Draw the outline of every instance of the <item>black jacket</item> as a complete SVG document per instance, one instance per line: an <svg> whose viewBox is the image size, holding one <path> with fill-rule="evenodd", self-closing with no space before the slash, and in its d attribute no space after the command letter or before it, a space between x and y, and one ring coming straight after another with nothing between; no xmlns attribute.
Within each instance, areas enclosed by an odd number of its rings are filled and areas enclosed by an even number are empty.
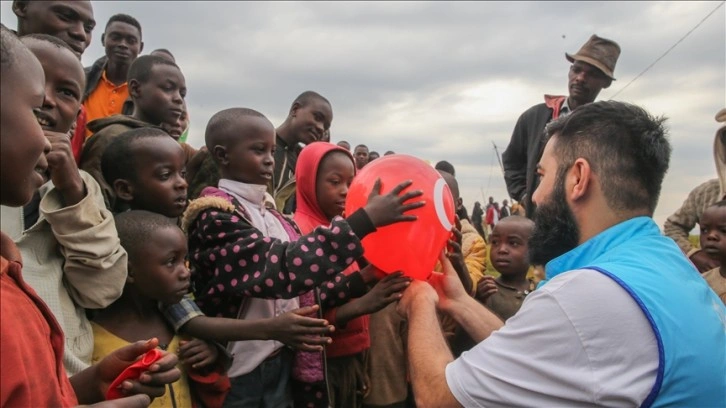
<svg viewBox="0 0 726 408"><path fill-rule="evenodd" d="M536 167L541 157L544 146L544 130L546 125L559 113L559 109L565 97L555 97L545 96L546 102L531 107L520 116L515 126L509 145L502 155L505 180L509 196L524 205L527 210L527 216L531 218L534 209L531 203L531 197L538 184L538 180L536 176Z"/></svg>

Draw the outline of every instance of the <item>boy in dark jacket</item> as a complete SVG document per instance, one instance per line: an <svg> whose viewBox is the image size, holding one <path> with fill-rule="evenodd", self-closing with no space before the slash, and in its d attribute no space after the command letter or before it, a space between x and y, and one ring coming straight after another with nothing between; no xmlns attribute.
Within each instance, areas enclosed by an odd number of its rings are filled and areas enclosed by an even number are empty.
<svg viewBox="0 0 726 408"><path fill-rule="evenodd" d="M107 208L113 209L115 202L115 196L112 188L104 180L101 169L101 158L107 146L120 134L135 128L155 126L159 126L163 123L175 123L183 113L186 90L185 79L178 66L166 59L156 56L141 56L133 63L129 71L129 91L134 103L134 110L132 115L116 115L90 122L87 127L95 134L84 146L81 158L80 168L91 174L102 187Z"/></svg>

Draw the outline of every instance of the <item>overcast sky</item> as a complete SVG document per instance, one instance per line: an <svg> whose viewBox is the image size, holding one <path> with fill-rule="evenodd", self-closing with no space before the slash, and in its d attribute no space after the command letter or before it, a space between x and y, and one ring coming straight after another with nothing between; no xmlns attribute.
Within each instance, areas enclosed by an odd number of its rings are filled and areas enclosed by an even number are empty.
<svg viewBox="0 0 726 408"><path fill-rule="evenodd" d="M189 142L196 147L203 145L205 124L214 113L236 105L262 111L276 126L282 123L294 98L304 90L316 90L328 98L333 105L332 141L347 140L354 146L362 142L380 153L391 150L431 161L448 160L455 166L467 210L490 195L500 202L507 193L492 143L504 152L519 114L543 100L543 94L566 94L568 65L563 53L575 53L592 33L617 41L622 49L611 88L602 91L598 99L609 99L715 9L722 2L330 2L165 2L93 1L97 26L93 34L93 42L82 58L86 67L103 54L100 37L108 17L122 12L136 17L143 27L144 55L157 47L172 50L186 78L192 127ZM679 206L693 187L715 176L713 153L716 111L726 106L726 6L722 7L616 99L639 104L654 114L668 116L674 153L655 218L660 226ZM16 28L10 1L2 1L1 23Z"/></svg>

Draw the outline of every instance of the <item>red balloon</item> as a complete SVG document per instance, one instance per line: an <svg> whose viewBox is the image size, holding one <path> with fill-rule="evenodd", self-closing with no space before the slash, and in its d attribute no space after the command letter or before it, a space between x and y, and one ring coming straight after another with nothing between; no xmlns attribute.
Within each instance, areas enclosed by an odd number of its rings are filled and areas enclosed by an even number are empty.
<svg viewBox="0 0 726 408"><path fill-rule="evenodd" d="M455 218L455 204L450 190L445 181L433 167L420 159L406 155L396 154L382 157L366 165L354 178L348 192L346 203L346 214L351 214L358 209L365 206L376 179L381 178L381 195L386 194L399 184L407 180L412 180L413 184L406 191L421 190L424 194L414 201L425 200L425 206L406 213L419 217L415 222L402 222L382 227L362 240L364 255L372 264L387 273L402 271L405 275L415 279L426 280L430 275L437 261L439 254L449 239Z"/></svg>

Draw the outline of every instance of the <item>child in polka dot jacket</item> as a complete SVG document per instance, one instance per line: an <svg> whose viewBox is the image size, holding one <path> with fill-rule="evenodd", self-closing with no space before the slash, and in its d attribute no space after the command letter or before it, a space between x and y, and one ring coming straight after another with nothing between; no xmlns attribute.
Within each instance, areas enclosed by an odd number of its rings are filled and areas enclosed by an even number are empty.
<svg viewBox="0 0 726 408"><path fill-rule="evenodd" d="M217 113L210 119L205 136L206 144L219 168L221 177L217 188L209 187L202 191L200 198L192 202L184 215L183 226L188 232L191 268L195 299L203 312L209 316L256 319L273 317L299 307L297 296L309 292L323 283L334 278L364 253L359 240L379 227L401 221L414 221L416 217L404 213L422 206L423 202L406 202L421 195L420 191L401 192L412 183L403 182L386 195L380 195L380 182L376 183L366 206L347 218L335 217L329 226L322 226L301 237L296 226L275 210L272 198L266 192L274 164L275 129L264 116L250 109L232 108ZM252 401L255 405L291 406L289 383L292 356L277 340L237 341L230 346L234 359L228 374L233 385L225 403ZM320 295L332 301L343 302L349 300L360 274L351 277L342 275L332 287L322 285Z"/></svg>

